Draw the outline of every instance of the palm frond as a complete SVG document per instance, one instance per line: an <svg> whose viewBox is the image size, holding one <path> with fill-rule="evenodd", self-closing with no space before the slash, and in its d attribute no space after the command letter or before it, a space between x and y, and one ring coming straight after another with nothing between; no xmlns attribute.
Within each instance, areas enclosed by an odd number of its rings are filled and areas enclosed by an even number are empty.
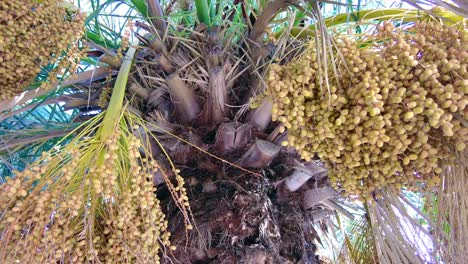
<svg viewBox="0 0 468 264"><path fill-rule="evenodd" d="M441 5L460 15L456 16L442 12L430 11L432 16L416 10L409 10L400 3L393 5L383 1L291 1L285 0L263 1L250 0L240 1L195 1L195 9L191 9L187 1L101 0L77 0L77 5L89 11L84 44L91 46L91 52L98 51L113 58L126 53L126 45L122 45L123 36L128 27L128 20L145 20L138 24L135 30L143 40L159 40L163 46L153 61L138 57L135 73L129 84L129 93L145 101L131 100L130 104L139 110L159 105L167 97L190 100L195 111L186 110L191 121L197 118L200 108L189 93L197 93L204 104L209 97L210 80L217 76L205 66L203 38L209 30L194 28L200 21L208 26L220 26L218 34L221 43L224 63L218 70L226 70L219 82L226 81L225 90L239 97L246 92L246 98L264 88L263 71L277 58L281 63L299 55L308 48L303 39L313 39L319 58L320 69L327 74L322 85L324 90L329 88L329 78L338 78L337 64L341 63L342 56L334 50L336 45L331 28L343 34L349 34L359 38L369 32L383 20L391 20L401 26L424 19L440 19L463 27L467 23L459 16L466 16L466 4L462 1L448 1L430 0L421 1L405 0L419 8L425 3ZM354 221L343 219L317 221L326 231L324 237L335 251L334 260L351 263L422 263L442 260L455 263L463 261L467 238L468 187L460 183L461 179L467 182L466 167L463 163L466 153L458 156L460 163L447 166L443 182L428 216L419 211L418 194L404 196L384 190L380 197L353 211ZM85 102L84 107L93 106L89 102L99 97L101 87L97 90L91 85L104 86L106 77L113 83L116 69L122 66L106 63L102 56L84 57L81 72L85 82L63 80L54 91L44 92L32 85L28 91L9 102L0 101L0 171L0 175L9 175L14 170L21 170L59 142L65 146L69 141L59 139L81 123L74 118L81 113L79 106L67 108L67 98L74 96ZM169 113L156 112L148 114L160 123L153 126L157 131L196 148L211 158L218 159L215 155L176 135L171 129L180 129L167 120ZM248 72L257 77L252 91L231 90L242 74ZM271 116L271 102L266 98L260 114L269 124ZM161 64L161 57L168 61L170 70L155 70L154 64ZM48 65L38 77L38 81L44 78L55 65ZM278 41L270 42L264 34L269 28ZM171 91L171 86L188 90L178 95ZM246 110L236 112L235 122L241 120ZM340 211L335 202L325 199L324 203ZM221 162L251 173L226 159ZM316 214L333 215L333 210L325 209ZM266 124L258 124L260 132L266 128ZM176 8L174 2L181 2L180 8ZM118 89L123 94L125 86ZM411 235L420 235L418 240ZM119 111L111 110L117 116ZM294 190L303 187L304 182ZM161 10L171 10L170 14Z"/></svg>
<svg viewBox="0 0 468 264"><path fill-rule="evenodd" d="M67 135L76 127L67 125L58 125L55 127L51 127L51 125L46 129L42 127L38 127L31 129L24 129L17 131L11 130L7 130L7 132L0 130L0 183L4 183L6 175L12 175L12 171L22 171L27 166L41 157L42 153L47 152L59 143L66 144L70 141L71 137L69 139L63 138Z"/></svg>
<svg viewBox="0 0 468 264"><path fill-rule="evenodd" d="M430 206L435 209L434 229L434 236L439 243L436 244L437 249L440 253L441 257L449 263L463 263L466 259L466 252L468 252L468 219L467 215L468 209L468 170L466 162L467 154L466 150L463 152L458 152L453 164L449 164L444 168L442 180L437 194L437 198L433 201L428 201Z"/></svg>
<svg viewBox="0 0 468 264"><path fill-rule="evenodd" d="M421 226L418 221L418 217L422 216L422 212L414 212L411 215L402 201L396 196L394 192L382 191L381 197L367 203L369 210L369 214L372 225L373 238L375 239L375 243L379 260L383 263L433 263L436 258L434 251L434 240L427 226Z"/></svg>
<svg viewBox="0 0 468 264"><path fill-rule="evenodd" d="M374 238L372 232L372 225L370 221L369 214L365 205L364 208L364 214L360 217L352 222L349 227L344 230L344 242L340 254L338 258L342 263L363 264L379 263L375 246ZM337 221L341 222L340 220Z"/></svg>

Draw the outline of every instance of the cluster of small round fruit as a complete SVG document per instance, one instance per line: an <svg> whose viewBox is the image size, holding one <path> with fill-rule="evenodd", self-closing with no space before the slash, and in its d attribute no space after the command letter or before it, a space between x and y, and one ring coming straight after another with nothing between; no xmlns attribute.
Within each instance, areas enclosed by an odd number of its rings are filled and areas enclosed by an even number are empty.
<svg viewBox="0 0 468 264"><path fill-rule="evenodd" d="M332 185L342 187L350 194L365 196L374 190L388 185L412 187L414 182L423 182L430 186L438 183L443 164L453 151L464 151L468 138L468 129L466 125L468 113L465 109L468 99L468 35L465 31L433 22L419 23L405 29L398 29L388 22L379 26L376 34L358 42L345 37L337 37L336 58L343 58L335 61L336 73L330 64L326 73L314 48L310 48L300 57L284 65L276 64L271 65L266 75L267 89L264 95L273 99L273 120L279 120L288 131L288 139L282 145L294 147L305 160L310 160L316 153L327 164Z"/></svg>
<svg viewBox="0 0 468 264"><path fill-rule="evenodd" d="M182 177L175 171L176 184L172 184L166 174L152 158L141 156L142 143L135 135L115 131L111 137L103 142L96 141L94 137L81 137L77 146L72 143L63 150L57 150L44 155L40 160L21 172L15 172L15 178L9 178L5 184L0 185L0 211L3 212L0 221L0 232L2 236L0 243L0 260L5 263L13 263L19 261L26 263L56 263L60 262L81 263L97 262L114 263L123 262L158 263L162 252L176 249L170 243L170 234L167 220L155 193L152 179L154 174L159 171L164 175L169 189L182 213L188 217L188 198ZM188 229L192 228L188 220L185 225Z"/></svg>
<svg viewBox="0 0 468 264"><path fill-rule="evenodd" d="M27 0L25 1L1 1L0 6L0 76L0 99L9 99L21 92L30 84L41 70L42 66L58 64L56 69L49 73L51 83L56 81L56 74L61 74L66 70L72 74L76 71L81 53L76 43L81 37L84 31L84 16L77 11L67 9L62 3L62 0L51 0L45 1ZM42 86L46 88L47 84Z"/></svg>

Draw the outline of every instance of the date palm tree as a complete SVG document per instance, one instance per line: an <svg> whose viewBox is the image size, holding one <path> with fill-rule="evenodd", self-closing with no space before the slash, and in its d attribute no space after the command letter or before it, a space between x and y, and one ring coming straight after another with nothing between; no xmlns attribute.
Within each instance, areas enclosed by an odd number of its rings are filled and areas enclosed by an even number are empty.
<svg viewBox="0 0 468 264"><path fill-rule="evenodd" d="M266 89L264 78L268 66L274 61L287 62L302 52L309 39L319 40L331 36L326 27L362 29L355 22L366 20L375 23L392 18L407 24L425 18L426 14L400 8L361 11L361 5L324 1L275 0L271 1L215 1L211 0L181 1L136 0L102 1L77 1L76 6L89 9L82 45L87 47L86 55L82 60L78 73L72 78L57 81L53 90L36 89L33 83L25 93L0 103L2 167L0 173L10 176L12 169L22 169L57 143L64 145L82 135L80 124L90 121L106 123L107 116L119 116L121 111L129 112L141 125L128 131L141 139L146 148L141 155L157 160L165 173L153 173L153 183L158 189L157 195L168 220L172 243L177 249L165 252L162 262L200 263L320 263L316 247L321 243L317 232L334 230L335 224L331 219L337 214L353 219L352 208L340 194L340 190L331 189L326 169L318 158L305 163L293 149L281 146L288 136L282 124L272 121L272 97L256 102L255 97ZM384 190L382 194L386 199L365 207L365 216L361 223L366 241L346 238L346 249L342 253L343 258L358 263L396 261L403 263L422 263L426 259L406 237L399 235L405 231L398 223L396 213L389 207L397 205L401 211L412 203L402 202L405 197L393 197ZM171 187L166 183L176 180L179 174L184 179L190 203L189 215L174 201ZM388 225L397 235L392 236L392 232L378 233L373 225ZM413 226L419 227L413 220L423 214L415 216L404 215ZM187 231L187 215L193 223L193 230ZM95 119L107 109L105 118ZM257 108L251 109L250 104L257 104ZM454 6L458 14L465 14ZM114 129L111 123L107 131ZM92 133L104 133L103 129ZM466 192L467 188L456 191Z"/></svg>

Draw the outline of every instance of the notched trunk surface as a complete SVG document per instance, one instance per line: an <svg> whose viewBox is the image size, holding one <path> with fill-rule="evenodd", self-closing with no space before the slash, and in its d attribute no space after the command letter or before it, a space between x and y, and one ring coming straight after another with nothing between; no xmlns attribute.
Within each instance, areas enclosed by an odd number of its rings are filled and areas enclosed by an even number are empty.
<svg viewBox="0 0 468 264"><path fill-rule="evenodd" d="M185 181L194 222L194 230L187 230L182 216L165 185L162 173L153 175L153 182L158 188L157 194L170 225L171 241L178 249L167 252L168 256L161 263L250 263L254 264L299 263L319 263L316 255L314 222L312 210L304 207L305 201L313 201L304 196L304 192L327 184L310 169L286 180L297 168L295 161L298 157L292 148L281 148L281 142L287 139L287 132L279 132L278 123L271 123L272 102L265 100L260 108L251 111L246 103L263 85L255 74L256 69L242 54L223 52L224 32L218 28L208 28L201 26L193 32L191 39L195 42L188 48L181 44L175 47L148 40L148 50L140 56L151 63L140 65L138 73L132 80L147 87L147 93L135 86L132 92L138 95L148 120L154 123L152 131L166 150ZM270 5L269 10L260 20L252 35L262 33L262 23L269 21L271 13L284 7L288 1L276 0ZM156 142L149 142L153 156L170 171L169 162ZM168 174L167 180L174 181L174 174ZM168 135L165 130L177 136Z"/></svg>
<svg viewBox="0 0 468 264"><path fill-rule="evenodd" d="M274 186L267 177L263 178L232 169L227 172L214 172L221 167L216 161L198 166L206 170L187 169L181 173L192 174L187 182L191 205L191 209L194 215L196 228L188 233L188 240L182 217L175 208L167 215L171 220L172 243L177 246L177 250L173 252L175 259L181 263L251 263L255 264L280 263L319 263L314 243L316 234L312 227L313 221L308 211L303 208L302 204L301 193L288 191L284 185ZM169 196L165 202L169 202Z"/></svg>

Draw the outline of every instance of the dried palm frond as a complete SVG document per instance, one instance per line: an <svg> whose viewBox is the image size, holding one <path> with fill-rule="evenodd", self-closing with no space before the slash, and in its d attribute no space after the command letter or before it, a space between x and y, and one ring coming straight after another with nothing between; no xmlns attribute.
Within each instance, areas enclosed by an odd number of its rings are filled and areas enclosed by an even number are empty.
<svg viewBox="0 0 468 264"><path fill-rule="evenodd" d="M432 243L433 239L426 227L419 225L417 217L419 216L410 215L406 209L404 203L394 194L396 192L380 191L381 198L377 198L371 202L367 202L369 215L372 227L373 237L377 251L379 261L383 263L401 263L403 264L432 263L436 260L433 254L433 247Z"/></svg>
<svg viewBox="0 0 468 264"><path fill-rule="evenodd" d="M466 163L467 153L466 151L456 153L456 160L451 164L447 164L443 171L442 176L441 183L434 202L431 206L435 211L434 229L434 237L441 243L437 243L437 249L447 263L465 263L466 259L466 252L468 252L468 168Z"/></svg>

